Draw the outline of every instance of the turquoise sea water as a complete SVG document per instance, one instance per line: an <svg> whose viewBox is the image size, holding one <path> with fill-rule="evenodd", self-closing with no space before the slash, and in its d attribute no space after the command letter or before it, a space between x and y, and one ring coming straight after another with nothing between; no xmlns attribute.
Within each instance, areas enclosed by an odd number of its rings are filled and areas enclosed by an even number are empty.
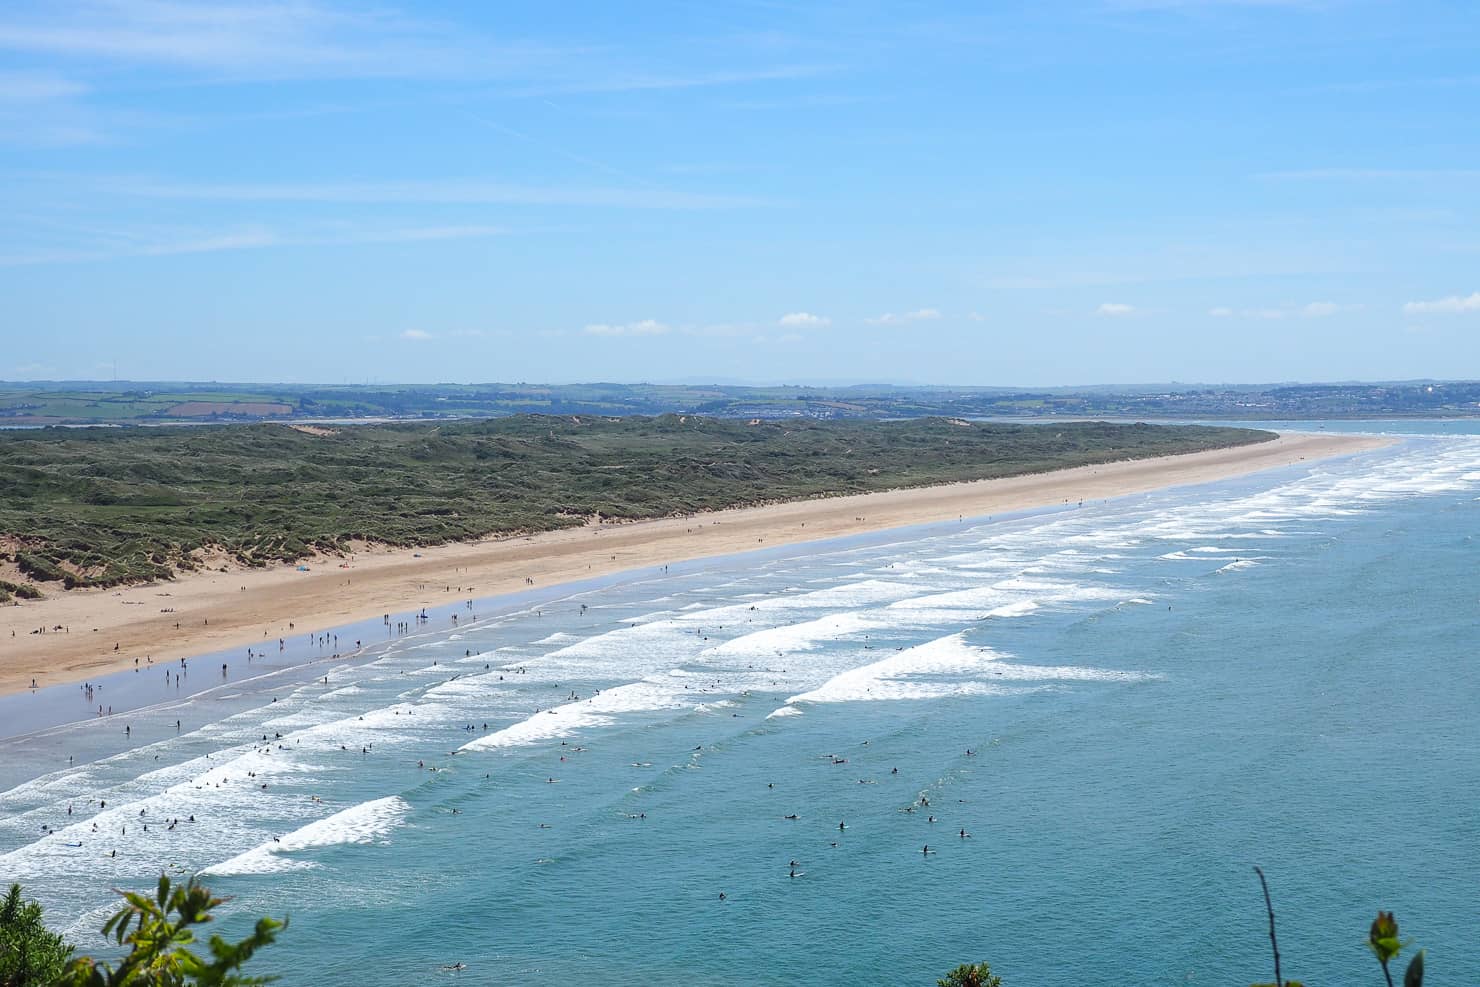
<svg viewBox="0 0 1480 987"><path fill-rule="evenodd" d="M1480 730L1477 652L1480 426L1405 422L1328 426L1402 434L1391 448L1241 479L1004 520L983 520L647 573L573 593L444 607L409 634L357 627L370 652L356 663L273 669L276 651L221 680L219 658L194 664L195 698L164 684L160 668L104 685L107 696L143 696L154 707L35 731L44 703L90 707L76 690L16 698L4 710L13 737L0 742L0 883L19 879L84 945L112 907L108 886L148 886L164 861L233 896L227 932L261 912L293 915L281 944L260 955L261 970L310 969L287 984L548 983L929 983L956 963L987 958L1012 987L1108 983L1243 984L1273 978L1254 863L1270 876L1287 975L1323 984L1376 983L1362 940L1377 907L1393 909L1445 984L1479 981Z"/></svg>

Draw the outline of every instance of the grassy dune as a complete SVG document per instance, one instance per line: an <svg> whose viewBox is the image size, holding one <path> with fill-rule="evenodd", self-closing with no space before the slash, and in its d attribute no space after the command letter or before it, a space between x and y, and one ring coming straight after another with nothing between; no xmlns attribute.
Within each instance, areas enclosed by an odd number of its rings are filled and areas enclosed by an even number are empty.
<svg viewBox="0 0 1480 987"><path fill-rule="evenodd" d="M207 564L261 565L346 549L353 540L421 546L497 534L529 533L583 524L592 518L643 519L761 503L1020 474L1244 444L1270 438L1270 433L1242 429L1083 422L1045 425L971 424L939 418L891 422L746 422L695 417L623 418L520 416L480 421L347 427L320 435L272 424L202 427L0 432L0 566L25 583L105 586L165 577Z"/></svg>

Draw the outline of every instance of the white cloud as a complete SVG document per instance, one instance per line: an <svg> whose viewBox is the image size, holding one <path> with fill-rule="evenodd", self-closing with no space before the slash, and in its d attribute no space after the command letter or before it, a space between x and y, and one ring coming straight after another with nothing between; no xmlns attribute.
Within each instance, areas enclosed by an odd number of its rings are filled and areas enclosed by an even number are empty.
<svg viewBox="0 0 1480 987"><path fill-rule="evenodd" d="M886 312L876 317L864 320L870 325L895 325L921 321L939 320L943 315L938 309L927 307L903 313Z"/></svg>
<svg viewBox="0 0 1480 987"><path fill-rule="evenodd" d="M1247 308L1237 310L1224 306L1216 307L1209 310L1207 315L1218 318L1236 318L1270 321L1275 321L1290 318L1323 318L1333 316L1345 311L1353 311L1361 308L1361 304L1341 304L1329 301L1317 301L1305 304L1280 307Z"/></svg>
<svg viewBox="0 0 1480 987"><path fill-rule="evenodd" d="M668 325L651 319L646 319L635 322L622 324L611 324L599 323L586 325L583 330L586 334L601 336L649 336L662 335L672 331Z"/></svg>
<svg viewBox="0 0 1480 987"><path fill-rule="evenodd" d="M794 312L783 315L778 321L778 326L794 328L821 328L831 325L831 318L806 312Z"/></svg>
<svg viewBox="0 0 1480 987"><path fill-rule="evenodd" d="M1119 317L1131 315L1137 311L1135 307L1124 303L1105 302L1099 305L1095 312L1096 316L1111 317Z"/></svg>
<svg viewBox="0 0 1480 987"><path fill-rule="evenodd" d="M1450 296L1435 300L1406 302L1403 308L1404 312L1426 314L1430 313L1449 314L1457 314L1480 311L1480 291L1467 296Z"/></svg>
<svg viewBox="0 0 1480 987"><path fill-rule="evenodd" d="M433 334L423 330L417 329L409 329L401 332L401 338L408 340L429 340L435 337Z"/></svg>

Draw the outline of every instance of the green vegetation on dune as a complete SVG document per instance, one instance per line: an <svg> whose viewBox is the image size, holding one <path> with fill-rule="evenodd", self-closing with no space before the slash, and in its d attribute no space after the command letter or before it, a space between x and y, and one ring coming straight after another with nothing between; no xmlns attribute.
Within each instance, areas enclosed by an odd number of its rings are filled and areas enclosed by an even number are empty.
<svg viewBox="0 0 1480 987"><path fill-rule="evenodd" d="M160 578L199 566L208 550L220 549L248 566L300 559L315 551L340 551L356 540L408 546L576 526L593 519L644 519L761 503L1011 475L1252 443L1272 436L1246 429L1081 423L1044 425L973 424L951 420L754 423L696 417L624 418L518 416L491 420L347 427L318 435L271 423L205 428L51 429L0 433L0 547L30 582L104 586Z"/></svg>

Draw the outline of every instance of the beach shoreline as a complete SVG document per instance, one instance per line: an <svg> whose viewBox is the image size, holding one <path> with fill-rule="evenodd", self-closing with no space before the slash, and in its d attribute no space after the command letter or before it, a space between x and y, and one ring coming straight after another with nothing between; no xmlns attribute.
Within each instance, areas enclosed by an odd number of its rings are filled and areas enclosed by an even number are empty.
<svg viewBox="0 0 1480 987"><path fill-rule="evenodd" d="M0 694L85 680L136 667L134 662L165 662L327 630L393 613L495 596L678 563L932 523L1068 505L1226 479L1381 447L1393 440L1356 435L1285 433L1267 442L1188 454L1125 461L1012 477L789 502L646 521L586 526L529 536L488 539L415 549L372 548L347 558L325 557L309 561L307 573L290 564L268 568L185 574L173 581L107 590L73 590L0 610Z"/></svg>

